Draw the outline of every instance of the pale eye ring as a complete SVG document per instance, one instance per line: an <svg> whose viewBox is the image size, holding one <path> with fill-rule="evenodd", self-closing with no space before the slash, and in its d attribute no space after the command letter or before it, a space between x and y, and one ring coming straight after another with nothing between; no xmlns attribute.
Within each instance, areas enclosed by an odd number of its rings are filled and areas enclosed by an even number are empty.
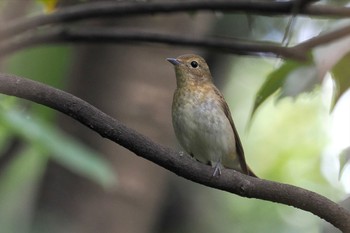
<svg viewBox="0 0 350 233"><path fill-rule="evenodd" d="M193 68L197 68L198 66L198 62L194 61L193 61L190 63Z"/></svg>

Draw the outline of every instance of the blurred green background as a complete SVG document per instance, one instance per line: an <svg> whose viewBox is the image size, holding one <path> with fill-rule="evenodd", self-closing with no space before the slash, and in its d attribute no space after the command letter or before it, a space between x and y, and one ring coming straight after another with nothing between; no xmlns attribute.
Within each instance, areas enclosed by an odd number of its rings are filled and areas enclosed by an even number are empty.
<svg viewBox="0 0 350 233"><path fill-rule="evenodd" d="M0 95L0 220L1 232L7 233L104 232L147 232L162 233L219 232L223 233L280 232L321 232L325 222L312 214L290 207L259 200L243 198L196 184L180 178L108 141L65 116L45 107L12 97ZM350 188L349 173L346 169L339 180L339 153L348 145L336 143L341 138L350 138L349 121L340 121L338 115L346 116L350 98L344 98L331 114L332 83L329 77L319 82L308 91L302 90L294 97L279 98L278 92L264 102L250 119L256 95L268 76L281 65L282 60L275 58L230 55L201 50L184 49L165 46L116 44L65 44L49 46L45 45L20 51L3 58L1 62L1 71L39 81L74 94L158 142L171 147L178 147L172 130L170 113L175 81L173 68L165 61L165 57L175 57L184 53L198 53L205 56L211 68L216 83L223 92L230 107L244 147L248 164L262 178L299 186L319 193L337 202L345 199ZM199 36L237 37L247 40L266 40L281 43L289 18L215 13L184 13L98 21L99 25L120 28L128 27L183 34L192 33ZM3 24L11 20L44 13L43 7L50 11L46 1L21 0L15 1L1 0L0 9ZM332 29L339 21L304 17L298 18L288 38L294 44L316 35L321 31ZM57 9L66 7L72 4L81 4L88 1L58 1ZM89 23L78 23L77 26L87 27ZM334 121L343 126L336 130ZM297 70L299 76L306 75ZM349 1L338 1L344 4Z"/></svg>

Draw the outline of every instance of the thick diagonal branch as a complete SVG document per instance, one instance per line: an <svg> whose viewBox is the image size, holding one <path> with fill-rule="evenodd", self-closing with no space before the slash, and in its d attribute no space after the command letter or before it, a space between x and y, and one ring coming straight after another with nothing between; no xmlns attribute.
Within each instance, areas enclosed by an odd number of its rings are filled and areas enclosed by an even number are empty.
<svg viewBox="0 0 350 233"><path fill-rule="evenodd" d="M297 187L247 176L229 169L225 169L220 177L212 177L212 172L211 167L192 160L190 157L158 144L146 137L122 124L122 123L108 115L86 102L72 95L65 92L34 81L22 78L12 75L0 74L0 93L15 96L41 104L61 112L73 118L98 133L103 137L111 140L135 153L137 155L155 163L176 174L185 178L204 185L222 190L245 197L261 199L288 205L310 212L329 222L344 232L350 233L350 213L335 203L324 197L316 193Z"/></svg>

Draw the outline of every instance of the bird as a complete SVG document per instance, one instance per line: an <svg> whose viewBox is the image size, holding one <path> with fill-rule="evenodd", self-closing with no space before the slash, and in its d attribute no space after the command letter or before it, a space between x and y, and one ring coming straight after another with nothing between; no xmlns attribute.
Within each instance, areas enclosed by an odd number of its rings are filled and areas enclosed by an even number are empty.
<svg viewBox="0 0 350 233"><path fill-rule="evenodd" d="M223 96L213 82L210 70L205 60L201 56L193 54L187 54L174 58L166 58L175 68L176 82L176 89L173 96L172 109L172 123L177 140L186 152L200 162L211 165L214 170L212 176L220 176L223 168L233 169L249 176L257 177L248 166L245 159L243 147L233 121L228 105Z"/></svg>

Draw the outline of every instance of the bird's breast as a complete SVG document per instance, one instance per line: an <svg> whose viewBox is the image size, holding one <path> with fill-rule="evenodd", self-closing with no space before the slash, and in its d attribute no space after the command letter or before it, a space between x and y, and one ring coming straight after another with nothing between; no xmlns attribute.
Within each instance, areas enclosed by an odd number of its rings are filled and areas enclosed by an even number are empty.
<svg viewBox="0 0 350 233"><path fill-rule="evenodd" d="M179 89L175 92L172 109L173 115L173 119L180 121L183 124L194 124L198 127L203 124L207 127L209 123L214 125L223 122L221 118L225 117L223 111L219 102L215 97L215 96L208 92L205 92L199 89L197 90L193 90Z"/></svg>
<svg viewBox="0 0 350 233"><path fill-rule="evenodd" d="M212 161L214 156L222 156L235 150L233 130L228 119L225 114L220 103L219 99L217 99L214 92L204 92L200 89L194 90L179 89L175 92L173 101L172 112L173 124L175 133L180 143L188 153L192 154L198 159L203 162Z"/></svg>

